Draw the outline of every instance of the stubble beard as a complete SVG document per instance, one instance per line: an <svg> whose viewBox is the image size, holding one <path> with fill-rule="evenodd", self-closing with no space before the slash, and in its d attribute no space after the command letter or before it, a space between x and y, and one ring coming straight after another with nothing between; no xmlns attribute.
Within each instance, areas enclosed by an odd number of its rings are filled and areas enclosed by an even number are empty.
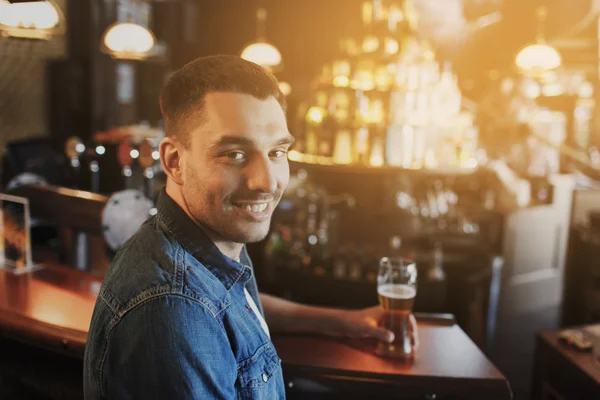
<svg viewBox="0 0 600 400"><path fill-rule="evenodd" d="M221 209L219 213L212 212L210 207L200 207L191 211L195 221L201 228L209 230L208 234L213 240L217 240L243 244L260 242L267 237L272 219L272 214L269 220L261 222L253 222L235 218L233 214L236 212L236 206L228 202L218 205ZM217 206L216 202L207 201L213 207ZM279 198L273 205L274 209L279 202ZM222 218L212 218L211 215L218 215Z"/></svg>

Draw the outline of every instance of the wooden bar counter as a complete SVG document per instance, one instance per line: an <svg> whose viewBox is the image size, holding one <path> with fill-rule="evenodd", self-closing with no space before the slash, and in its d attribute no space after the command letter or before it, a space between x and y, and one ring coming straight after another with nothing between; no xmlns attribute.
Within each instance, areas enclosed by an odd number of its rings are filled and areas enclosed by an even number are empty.
<svg viewBox="0 0 600 400"><path fill-rule="evenodd" d="M283 363L284 374L290 398L362 398L369 394L382 398L457 399L511 399L512 395L507 381L456 324L418 318L419 322L420 347L415 364L408 365L380 358L372 353L374 341L334 339L314 336L274 336L273 340ZM38 271L17 275L0 269L0 335L40 350L65 357L80 366L95 301L101 285L100 279L65 266L48 264Z"/></svg>

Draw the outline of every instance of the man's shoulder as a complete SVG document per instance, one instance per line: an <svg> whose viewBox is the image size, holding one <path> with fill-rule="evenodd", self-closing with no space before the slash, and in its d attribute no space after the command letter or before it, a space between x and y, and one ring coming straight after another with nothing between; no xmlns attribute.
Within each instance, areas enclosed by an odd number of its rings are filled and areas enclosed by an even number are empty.
<svg viewBox="0 0 600 400"><path fill-rule="evenodd" d="M172 295L188 297L193 300L200 302L214 314L218 313L225 303L228 293L201 263L184 250L178 242L164 231L153 221L149 221L120 249L112 263L104 280L100 294L105 302L111 307L115 313L122 315L142 303L154 297Z"/></svg>

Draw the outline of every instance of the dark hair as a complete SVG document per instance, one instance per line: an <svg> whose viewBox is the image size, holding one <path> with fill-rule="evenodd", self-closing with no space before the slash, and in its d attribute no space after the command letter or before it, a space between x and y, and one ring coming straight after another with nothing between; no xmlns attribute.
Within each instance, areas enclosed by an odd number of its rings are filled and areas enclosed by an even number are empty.
<svg viewBox="0 0 600 400"><path fill-rule="evenodd" d="M245 60L237 56L227 55L214 55L216 56L201 57L187 64L172 75L162 90L160 97L160 107L166 126L166 135L176 137L186 146L190 141L187 134L189 122L201 121L204 96L210 92L228 92L249 94L263 101L273 95L285 111L286 105L284 96L279 88L278 82L274 75L262 66Z"/></svg>

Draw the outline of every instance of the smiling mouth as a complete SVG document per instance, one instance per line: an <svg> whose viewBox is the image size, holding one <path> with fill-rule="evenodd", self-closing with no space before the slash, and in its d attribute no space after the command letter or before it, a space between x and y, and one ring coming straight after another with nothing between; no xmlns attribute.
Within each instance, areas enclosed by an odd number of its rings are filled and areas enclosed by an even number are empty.
<svg viewBox="0 0 600 400"><path fill-rule="evenodd" d="M266 201L268 202L238 203L232 203L236 208L241 211L246 215L251 218L258 221L262 221L266 220L270 218L271 209L270 205L272 201Z"/></svg>
<svg viewBox="0 0 600 400"><path fill-rule="evenodd" d="M247 211L255 213L260 213L264 212L267 208L268 207L268 203L258 203L260 204L255 204L249 205L251 204L244 205L242 204L237 206L241 208L245 208Z"/></svg>

